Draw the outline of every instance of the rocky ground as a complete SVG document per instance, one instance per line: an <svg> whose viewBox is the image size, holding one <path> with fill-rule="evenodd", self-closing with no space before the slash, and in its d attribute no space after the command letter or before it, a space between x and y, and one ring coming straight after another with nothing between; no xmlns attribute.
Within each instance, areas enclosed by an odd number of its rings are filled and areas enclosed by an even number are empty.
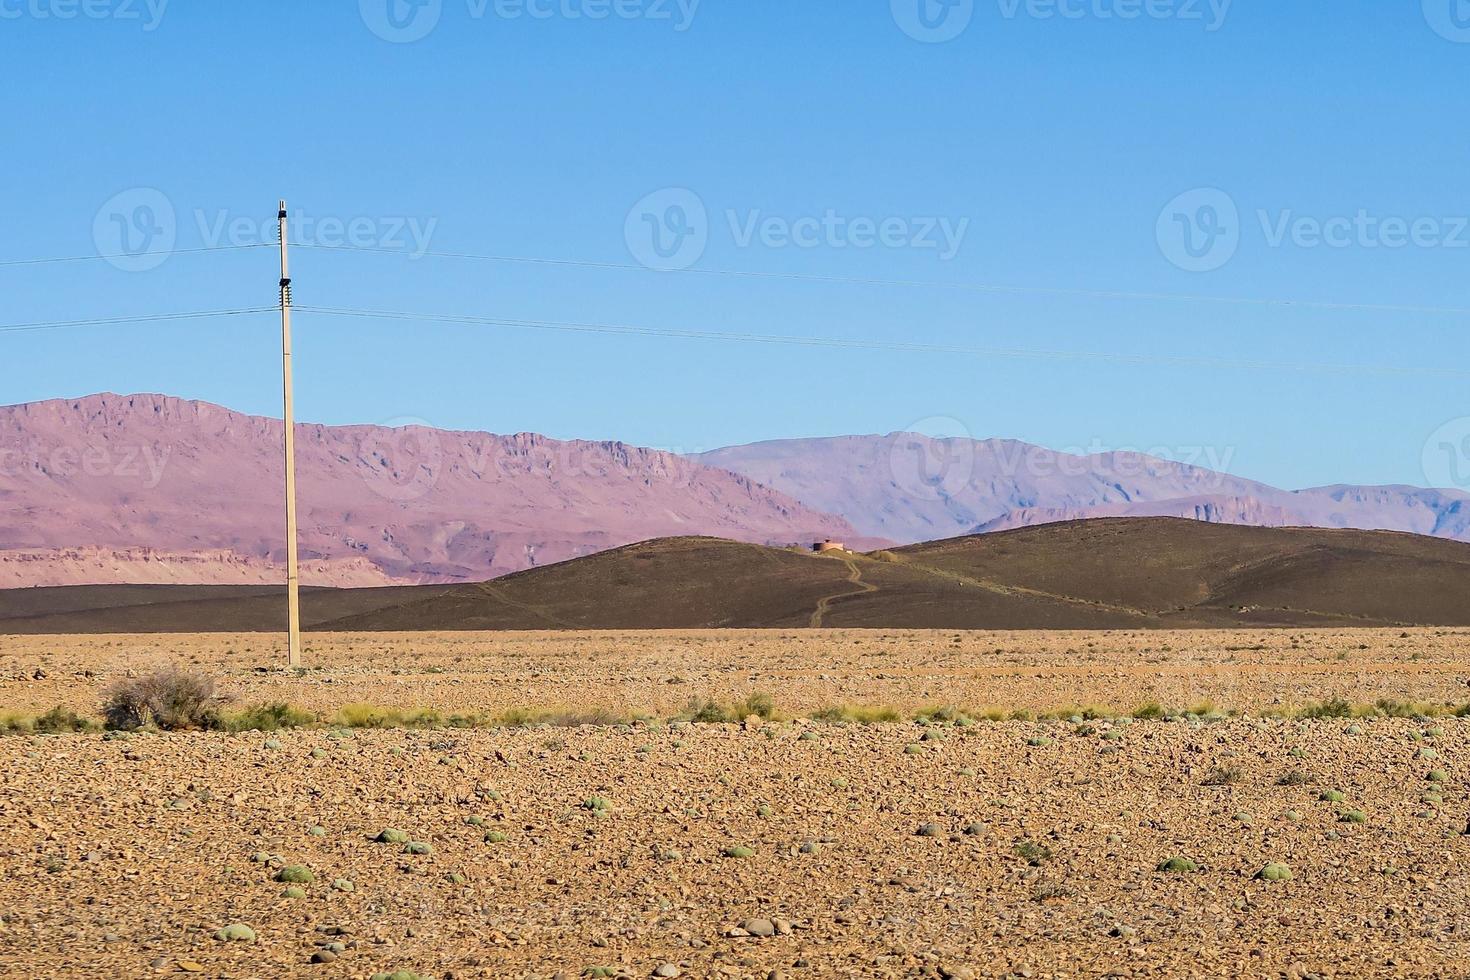
<svg viewBox="0 0 1470 980"><path fill-rule="evenodd" d="M1334 696L1368 704L1381 698L1457 706L1470 702L1470 629L1352 630L1055 631L987 632L848 630L611 631L486 633L307 634L304 672L286 673L283 640L272 634L0 637L0 710L42 712L58 704L83 712L95 710L105 686L118 676L169 663L207 671L241 705L279 699L326 714L349 703L366 702L397 708L495 713L530 708L668 717L682 711L691 699L737 700L757 691L771 695L778 711L797 715L837 704L887 706L906 712L939 704L958 705L973 713L1095 705L1124 713L1149 700L1180 708L1210 701L1222 710L1285 711Z"/></svg>
<svg viewBox="0 0 1470 980"><path fill-rule="evenodd" d="M842 725L793 720L420 731L321 728L274 732L0 737L0 976L366 977L401 970L433 978L594 976L777 977L1034 976L1442 977L1470 975L1470 885L1465 758L1470 721L1452 718L1081 720ZM849 692L850 700L982 703L1138 703L1181 677L1181 658L1194 657L1207 679L1178 692L1201 697L1236 655L1241 702L1383 696L1454 699L1464 685L1463 636L1335 633L1250 637L1252 649L1230 635L1150 636L1131 662L1106 659L1129 642L1123 634L1038 636L965 634L956 653L949 635L824 634L799 640L808 665L780 655L780 636L541 637L377 639L353 661L351 638L312 638L318 669L300 678L250 672L263 640L3 641L6 707L94 703L98 687L134 663L194 655L246 701L270 694L323 711L355 698L483 709L516 703L597 701L656 709L668 688L722 698L765 689L791 711ZM428 660L403 661L415 642Z"/></svg>

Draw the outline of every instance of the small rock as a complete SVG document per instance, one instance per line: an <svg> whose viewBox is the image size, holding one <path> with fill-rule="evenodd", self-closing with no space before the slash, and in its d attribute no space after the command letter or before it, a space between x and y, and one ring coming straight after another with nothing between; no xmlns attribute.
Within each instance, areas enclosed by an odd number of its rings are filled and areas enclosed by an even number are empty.
<svg viewBox="0 0 1470 980"><path fill-rule="evenodd" d="M663 978L674 978L680 976L681 972L678 966L672 963L664 963L657 967L653 972L653 976Z"/></svg>

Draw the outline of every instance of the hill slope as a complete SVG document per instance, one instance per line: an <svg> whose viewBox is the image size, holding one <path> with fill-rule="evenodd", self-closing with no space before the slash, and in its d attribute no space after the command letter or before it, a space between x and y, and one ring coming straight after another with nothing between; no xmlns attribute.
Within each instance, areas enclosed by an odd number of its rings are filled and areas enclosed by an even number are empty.
<svg viewBox="0 0 1470 980"><path fill-rule="evenodd" d="M297 448L304 581L329 585L476 581L656 536L706 534L761 543L828 537L852 539L853 528L741 476L666 453L609 442L561 442L530 434L507 436L409 427L297 425ZM279 579L283 552L281 421L244 415L205 403L155 395L97 396L0 408L0 550L25 557L7 564L15 581L30 585L138 581L234 584Z"/></svg>
<svg viewBox="0 0 1470 980"><path fill-rule="evenodd" d="M978 532L1097 517L1179 517L1233 524L1394 530L1470 541L1470 493L1399 486L1377 487L1331 486L1290 492L1213 470L1126 451L1077 456L1011 440L936 439L908 432L883 436L857 436L765 442L722 449L693 457L701 462L735 471L823 511L844 517L863 533L908 543Z"/></svg>
<svg viewBox="0 0 1470 980"><path fill-rule="evenodd" d="M306 621L313 629L357 631L640 628L831 627L986 629L1067 629L1274 626L1470 625L1470 545L1399 533L1241 527L1172 519L1118 519L1056 524L941 541L888 552L823 556L709 538L678 538L649 541L484 583L384 590L311 590L303 596ZM0 633L280 629L283 605L280 590L131 588L119 590L17 590L0 593Z"/></svg>

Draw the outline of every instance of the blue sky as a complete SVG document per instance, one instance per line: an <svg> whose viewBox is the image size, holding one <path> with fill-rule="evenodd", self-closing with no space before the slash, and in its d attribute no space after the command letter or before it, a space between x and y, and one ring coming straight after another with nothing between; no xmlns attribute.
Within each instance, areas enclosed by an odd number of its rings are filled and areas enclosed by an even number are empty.
<svg viewBox="0 0 1470 980"><path fill-rule="evenodd" d="M1436 446L1470 436L1470 372L1470 240L1464 95L1470 76L1470 10L1443 3L1180 0L978 0L946 10L935 0L447 0L387 16L386 0L234 5L171 0L0 0L0 56L9 80L3 260L135 249L166 206L175 254L144 272L106 261L0 268L4 323L271 305L277 269L268 248L196 254L181 250L270 238L275 201L285 195L308 240L331 243L353 226L357 241L400 254L299 249L292 255L298 305L936 345L1136 355L1132 360L835 349L297 315L298 416L329 423L419 420L445 427L606 439L691 451L760 439L912 429L1016 438L1064 449L1136 448L1205 461L1280 485L1447 481ZM278 414L278 331L266 317L0 334L6 404L101 391L160 391ZM666 260L650 249L645 213L667 230L679 203L695 243ZM633 269L412 257L424 244L433 251L578 260ZM885 284L701 275L640 267L671 263L696 269L889 281ZM1396 373L1169 362L1167 358L1404 368ZM897 280L1015 287L1002 292L890 284ZM1296 300L1347 308L1206 299Z"/></svg>

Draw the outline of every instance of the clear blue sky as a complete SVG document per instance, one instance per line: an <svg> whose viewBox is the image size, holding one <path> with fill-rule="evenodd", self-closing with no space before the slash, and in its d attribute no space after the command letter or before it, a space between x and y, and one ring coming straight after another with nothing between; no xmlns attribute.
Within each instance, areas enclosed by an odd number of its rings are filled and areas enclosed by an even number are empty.
<svg viewBox="0 0 1470 980"><path fill-rule="evenodd" d="M295 213L359 224L390 248L398 218L433 224L432 250L632 264L650 257L635 202L664 188L688 188L706 213L696 268L1024 287L1014 294L297 250L293 261L298 304L987 347L1470 370L1470 315L1055 294L1075 290L1422 307L1470 308L1470 131L1465 128L1470 31L1429 2L1209 0L976 1L928 21L955 38L931 44L910 0L701 0L571 0L464 0L385 13L385 0L234 4L148 0L78 0L0 0L0 56L9 85L3 259L91 254L121 235L111 215L147 225L136 188L157 189L173 210L176 247L207 245L220 219L241 224L223 240L250 241L284 195ZM296 330L300 418L335 423L421 419L438 426L625 441L687 451L770 438L923 428L1022 439L1060 448L1159 448L1180 456L1206 446L1235 473L1293 487L1340 481L1425 483L1424 444L1445 423L1470 415L1470 378L842 350L322 318L301 313ZM278 415L277 324L262 318L2 334L4 403L107 391L163 391ZM0 269L4 323L263 305L274 302L273 252L178 253L148 272L98 262ZM745 231L752 220L825 218L892 222L893 244L863 248L859 229L820 230L801 247ZM1238 211L1233 254L1205 249L1201 272L1168 231L1188 219L1203 249L1219 198L1172 198L1198 188L1219 188ZM1421 221L1417 242L1391 248L1392 222L1322 246L1297 219L1354 219ZM934 219L965 230L957 251L902 245ZM671 221L666 194L646 212Z"/></svg>

